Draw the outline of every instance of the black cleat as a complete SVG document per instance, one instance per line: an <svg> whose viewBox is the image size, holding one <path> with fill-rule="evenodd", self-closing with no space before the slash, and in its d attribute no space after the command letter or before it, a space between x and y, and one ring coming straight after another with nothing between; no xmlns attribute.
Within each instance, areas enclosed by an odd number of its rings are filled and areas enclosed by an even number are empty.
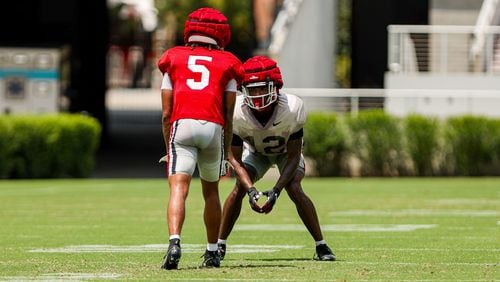
<svg viewBox="0 0 500 282"><path fill-rule="evenodd" d="M216 268L220 267L220 261L219 252L217 251L210 251L206 250L204 256L203 254L204 261L203 259L202 267L216 267Z"/></svg>
<svg viewBox="0 0 500 282"><path fill-rule="evenodd" d="M177 269L181 256L181 252L180 241L179 239L174 239L170 240L169 246L166 254L165 254L163 262L161 268L164 269L168 270Z"/></svg>
<svg viewBox="0 0 500 282"><path fill-rule="evenodd" d="M314 258L315 260L324 261L335 261L336 259L335 255L328 246L327 244L321 244L317 246L316 247L316 254Z"/></svg>
<svg viewBox="0 0 500 282"><path fill-rule="evenodd" d="M226 251L226 244L218 244L218 252L221 262L224 259Z"/></svg>

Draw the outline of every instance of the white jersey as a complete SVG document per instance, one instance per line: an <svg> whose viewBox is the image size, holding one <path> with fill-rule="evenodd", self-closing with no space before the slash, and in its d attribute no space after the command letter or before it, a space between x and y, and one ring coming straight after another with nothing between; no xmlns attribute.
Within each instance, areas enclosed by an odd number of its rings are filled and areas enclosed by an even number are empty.
<svg viewBox="0 0 500 282"><path fill-rule="evenodd" d="M306 121L306 116L303 102L299 97L292 95L283 93L279 93L277 104L271 117L266 125L262 125L254 116L251 109L243 103L243 95L238 95L236 101L233 120L233 134L238 135L244 142L247 149L251 152L266 155L274 155L286 153L288 140L290 136L302 129Z"/></svg>

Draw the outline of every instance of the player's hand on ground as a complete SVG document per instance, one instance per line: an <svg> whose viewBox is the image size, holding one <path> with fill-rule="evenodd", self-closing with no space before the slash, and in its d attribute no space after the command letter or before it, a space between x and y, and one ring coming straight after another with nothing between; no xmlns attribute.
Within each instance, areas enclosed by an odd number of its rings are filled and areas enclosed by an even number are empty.
<svg viewBox="0 0 500 282"><path fill-rule="evenodd" d="M268 197L267 201L264 204L261 209L262 211L263 212L267 214L267 213L271 212L271 211L279 196L280 192L281 191L277 188L273 188L273 189L263 192L262 194Z"/></svg>
<svg viewBox="0 0 500 282"><path fill-rule="evenodd" d="M261 208L257 203L258 199L260 198L260 194L256 188L255 187L251 187L247 192L247 193L249 197L249 203L252 209L257 212L260 213L262 213L262 209Z"/></svg>

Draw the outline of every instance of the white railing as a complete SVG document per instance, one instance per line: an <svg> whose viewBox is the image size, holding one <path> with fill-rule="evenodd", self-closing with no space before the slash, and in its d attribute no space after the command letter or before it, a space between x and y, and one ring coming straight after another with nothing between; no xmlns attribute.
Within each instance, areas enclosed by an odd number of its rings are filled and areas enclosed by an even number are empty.
<svg viewBox="0 0 500 282"><path fill-rule="evenodd" d="M472 48L479 45L475 44L477 35L475 26L446 26L424 25L389 25L388 30L388 69L393 72L423 72L446 73L483 73L496 74L500 73L500 26L491 26L483 27L481 31L481 37L485 44Z"/></svg>
<svg viewBox="0 0 500 282"><path fill-rule="evenodd" d="M500 90L470 90L448 89L344 89L322 88L289 88L281 91L299 96L303 99L307 111L331 111L355 115L361 110L378 108L395 115L402 116L410 114L419 114L443 118L458 115L477 115L495 117L500 117Z"/></svg>
<svg viewBox="0 0 500 282"><path fill-rule="evenodd" d="M414 113L444 118L449 116L465 114L500 117L500 90L418 89L346 89L324 88L283 88L281 92L297 95L303 99L307 112L316 111L322 111L343 113L356 115L360 110L378 108L395 115L402 116ZM141 125L160 122L161 108L161 96L158 90L110 89L107 94L106 101L106 106L110 116L111 123L118 121L126 126L133 124Z"/></svg>

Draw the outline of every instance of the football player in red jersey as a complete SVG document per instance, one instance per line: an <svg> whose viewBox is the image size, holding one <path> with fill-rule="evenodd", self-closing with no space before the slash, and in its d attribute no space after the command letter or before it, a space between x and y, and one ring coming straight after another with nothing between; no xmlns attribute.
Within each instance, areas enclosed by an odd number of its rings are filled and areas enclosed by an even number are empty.
<svg viewBox="0 0 500 282"><path fill-rule="evenodd" d="M334 261L336 257L324 240L315 208L313 203L303 190L301 182L305 174L304 158L302 154L303 136L303 127L306 121L306 117L302 100L296 96L278 92L283 85L281 73L275 61L263 56L256 56L246 61L243 65L245 72L242 88L243 94L237 97L233 120L233 134L231 163L235 169L237 181L235 186L225 201L218 242L221 259L223 259L226 251L226 241L240 213L242 202L246 192L249 196L250 204L255 211L268 214L272 209L284 188L295 205L299 216L316 243L316 250L315 259L323 261ZM267 200L261 207L256 204L259 195L253 184L265 175L271 165L277 165L280 174L273 188L261 194L267 195Z"/></svg>
<svg viewBox="0 0 500 282"><path fill-rule="evenodd" d="M205 203L204 212L204 219L208 243L202 266L207 267L220 267L220 262L217 247L218 228L221 220L221 206L219 196L219 177L225 173L224 158L228 158L232 135L232 122L237 86L243 77L242 63L232 54L223 50L230 40L230 27L226 17L218 10L211 8L200 8L189 14L184 30L185 46L177 46L166 51L159 60L158 67L163 75L161 88L162 102L162 128L167 154L162 160L166 160L170 195L167 212L169 236L169 246L162 265L163 269L177 269L181 256L180 236L185 216L185 204L192 176L197 165L199 171Z"/></svg>

